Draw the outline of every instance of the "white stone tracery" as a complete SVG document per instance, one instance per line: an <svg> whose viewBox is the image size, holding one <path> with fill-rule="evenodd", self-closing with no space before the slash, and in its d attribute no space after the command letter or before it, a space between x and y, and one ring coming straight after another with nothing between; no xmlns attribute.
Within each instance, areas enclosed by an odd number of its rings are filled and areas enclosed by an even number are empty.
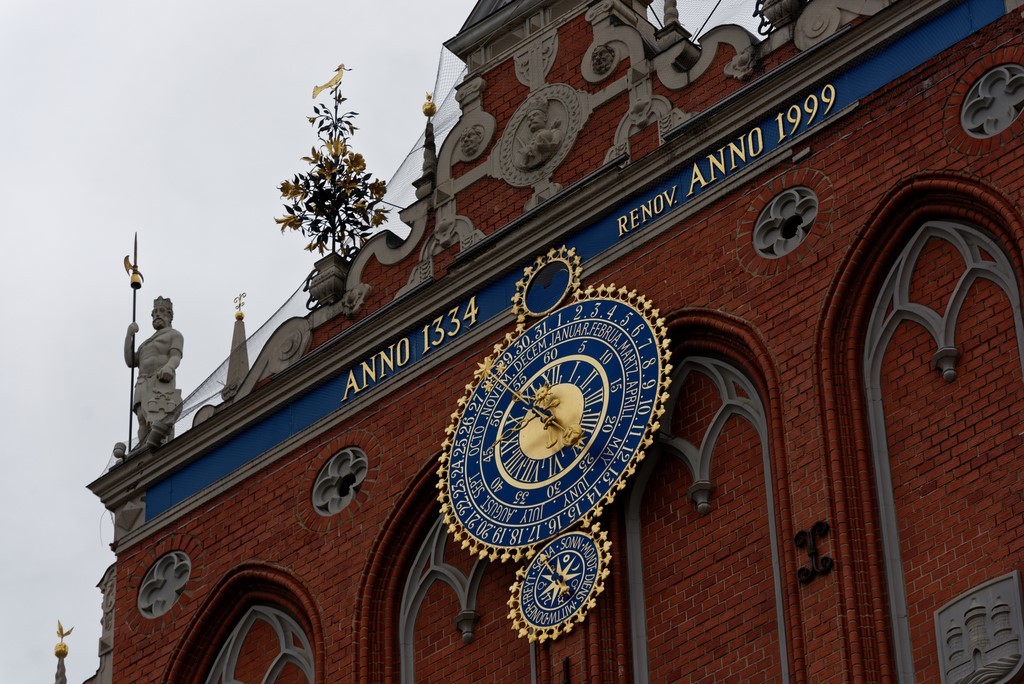
<svg viewBox="0 0 1024 684"><path fill-rule="evenodd" d="M452 618L454 625L461 632L463 641L468 644L473 641L473 630L478 617L476 610L477 595L488 561L484 559L477 559L467 577L461 570L445 562L444 555L448 537L443 518L439 517L428 533L418 553L408 576L402 598L399 621L401 665L401 683L412 684L415 680L414 630L417 617L423 601L433 584L439 581L449 586L455 593L459 601L460 613Z"/></svg>
<svg viewBox="0 0 1024 684"><path fill-rule="evenodd" d="M931 363L948 382L956 377L955 363L960 354L956 344L956 330L958 318L969 291L978 280L985 279L995 284L1005 293L1011 304L1021 364L1024 369L1024 325L1022 321L1020 297L1013 269L1002 248L993 239L972 227L945 221L932 221L923 225L906 246L889 273L876 301L866 333L863 371L867 403L868 419L880 513L886 571L898 677L901 684L909 684L915 681L906 596L885 423L885 411L881 391L881 369L886 351L897 328L904 322L915 322L929 333L937 346ZM910 289L915 268L926 245L933 239L947 242L959 252L965 266L944 310L939 312L911 300Z"/></svg>
<svg viewBox="0 0 1024 684"><path fill-rule="evenodd" d="M626 559L628 572L631 633L633 660L633 680L638 684L649 684L645 598L643 579L643 556L641 528L641 512L648 484L657 471L661 459L674 456L685 464L695 482L687 493L703 516L711 512L710 497L713 490L712 472L712 457L723 429L731 418L739 417L751 422L761 440L768 531L773 570L774 600L780 647L781 681L789 682L789 663L782 597L781 557L776 532L774 491L767 436L767 419L756 389L747 377L732 365L713 358L694 356L687 359L674 371L662 429L658 435L658 447L650 451L638 470L626 501ZM721 403L698 445L673 435L670 426L670 418L675 412L682 388L691 373L699 373L711 380L717 390Z"/></svg>
<svg viewBox="0 0 1024 684"><path fill-rule="evenodd" d="M368 468L367 456L360 448L350 447L341 450L327 461L317 476L311 497L314 510L321 516L326 517L337 514L352 502L366 476Z"/></svg>
<svg viewBox="0 0 1024 684"><path fill-rule="evenodd" d="M965 131L974 138L983 139L995 136L1008 128L1024 111L1024 65L1016 64L1004 64L991 69L975 82L965 97L961 112L961 122Z"/></svg>
<svg viewBox="0 0 1024 684"><path fill-rule="evenodd" d="M159 558L147 572L140 585L137 602L140 613L146 618L155 619L167 613L177 601L187 583L191 573L191 561L184 551L172 551Z"/></svg>
<svg viewBox="0 0 1024 684"><path fill-rule="evenodd" d="M240 684L235 675L241 650L250 632L258 622L264 622L272 628L278 639L278 652L270 664L261 681L262 684L275 684L283 671L290 664L296 666L303 673L310 684L314 682L315 669L313 652L307 636L299 625L289 615L272 606L258 605L252 607L238 623L225 642L206 680L206 684Z"/></svg>

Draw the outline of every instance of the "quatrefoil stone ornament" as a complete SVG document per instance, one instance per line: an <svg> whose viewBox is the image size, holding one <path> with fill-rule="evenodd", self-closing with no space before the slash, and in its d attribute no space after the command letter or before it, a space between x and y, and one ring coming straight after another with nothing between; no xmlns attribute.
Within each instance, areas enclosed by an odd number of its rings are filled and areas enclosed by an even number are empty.
<svg viewBox="0 0 1024 684"><path fill-rule="evenodd" d="M753 234L754 249L759 256L768 259L776 259L791 253L806 239L817 216L819 207L818 197L809 187L797 186L782 191L766 205L755 223Z"/></svg>
<svg viewBox="0 0 1024 684"><path fill-rule="evenodd" d="M178 600L190 578L192 567L188 555L182 551L172 551L159 558L151 567L141 583L138 596L138 609L143 616L150 619L158 618L168 612Z"/></svg>
<svg viewBox="0 0 1024 684"><path fill-rule="evenodd" d="M1020 115L1024 108L1024 66L1017 64L1004 64L991 69L975 82L966 96L961 111L961 124L969 136L980 139L990 138L1006 130Z"/></svg>
<svg viewBox="0 0 1024 684"><path fill-rule="evenodd" d="M367 474L368 466L366 454L359 449L352 447L343 449L332 457L323 467L317 477L312 494L312 505L319 515L327 517L337 514L352 502Z"/></svg>

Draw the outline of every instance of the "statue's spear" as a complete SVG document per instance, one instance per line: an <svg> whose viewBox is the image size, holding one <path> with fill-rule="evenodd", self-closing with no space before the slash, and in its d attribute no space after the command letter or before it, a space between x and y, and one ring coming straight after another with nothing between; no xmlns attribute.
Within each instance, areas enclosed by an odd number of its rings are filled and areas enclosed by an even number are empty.
<svg viewBox="0 0 1024 684"><path fill-rule="evenodd" d="M137 245L137 231L134 238L133 255L131 260L127 254L124 258L124 267L130 278L130 285L132 289L132 323L136 323L137 301L137 292L142 287L143 277L138 268ZM134 406L135 366L134 360L135 348L135 335L133 334L131 343L133 356L130 372L130 394L128 444L130 449L133 428Z"/></svg>

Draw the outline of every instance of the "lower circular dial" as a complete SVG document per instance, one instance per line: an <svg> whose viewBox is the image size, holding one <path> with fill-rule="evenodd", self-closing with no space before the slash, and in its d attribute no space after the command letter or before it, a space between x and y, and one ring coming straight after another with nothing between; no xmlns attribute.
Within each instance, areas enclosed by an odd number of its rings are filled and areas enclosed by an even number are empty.
<svg viewBox="0 0 1024 684"><path fill-rule="evenodd" d="M605 534L595 524L592 533L573 531L557 537L541 548L525 568L519 570L509 603L511 610L509 616L520 636L533 641L544 641L569 632L585 619L587 611L595 605L597 595L603 591L603 580L609 574L610 546Z"/></svg>

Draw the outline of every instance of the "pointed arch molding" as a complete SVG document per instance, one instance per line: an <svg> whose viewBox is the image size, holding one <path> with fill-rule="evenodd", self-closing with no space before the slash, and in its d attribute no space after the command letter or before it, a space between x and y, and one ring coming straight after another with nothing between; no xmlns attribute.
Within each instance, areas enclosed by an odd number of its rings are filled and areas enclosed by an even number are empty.
<svg viewBox="0 0 1024 684"><path fill-rule="evenodd" d="M324 657L324 633L317 605L306 589L287 569L272 565L251 563L237 567L224 577L208 595L180 641L164 680L164 684L207 684L215 669L225 664L233 667L232 644L239 647L256 621L266 621L280 638L287 635L287 649L283 648L270 673L278 672L289 664L295 664L315 684L327 682ZM303 635L296 643L292 636Z"/></svg>
<svg viewBox="0 0 1024 684"><path fill-rule="evenodd" d="M835 523L833 527L839 557L850 559L853 566L839 576L844 614L860 617L849 622L850 637L847 670L853 676L871 671L897 672L900 684L914 681L906 617L887 452L877 448L886 438L873 427L881 424L875 369L897 320L914 320L931 332L938 353L944 340L955 340L956 319L963 296L954 295L944 311L929 314L913 306L901 292L900 276L907 277L926 238L951 239L968 264L956 292L965 291L979 278L990 279L1011 295L1019 348L1022 340L1019 284L1022 225L1013 203L977 179L945 174L922 174L901 184L881 201L855 238L829 288L817 338L816 376L825 424L823 434ZM933 359L936 369L957 355L948 347ZM870 552L858 562L851 549L866 548ZM889 302L898 304L888 317L885 308ZM882 563L875 562L876 551L884 554ZM879 504L875 506L872 490L878 490Z"/></svg>
<svg viewBox="0 0 1024 684"><path fill-rule="evenodd" d="M270 664L262 680L266 684L274 684L287 666L293 665L303 673L310 684L315 680L314 656L307 636L295 620L282 610L269 605L253 605L237 624L223 645L206 680L206 684L236 684L235 674L242 649L252 629L261 622L269 626L277 638L279 651Z"/></svg>
<svg viewBox="0 0 1024 684"><path fill-rule="evenodd" d="M786 467L785 440L777 369L758 331L740 318L718 312L687 308L669 317L670 338L681 341L672 352L680 361L674 373L665 415L671 416L686 378L694 371L706 375L718 389L722 403L699 445L691 444L663 429L658 438L658 447L650 452L638 471L626 500L626 556L634 682L648 682L644 596L640 542L640 510L648 484L661 459L676 457L682 460L695 480L688 494L699 512L713 510L713 450L725 423L734 416L748 420L761 438L770 542L774 572L775 610L784 680L803 681L804 642L798 592L792 589L784 569L799 565L792 545L784 542L793 538L790 493Z"/></svg>
<svg viewBox="0 0 1024 684"><path fill-rule="evenodd" d="M436 581L446 584L455 594L459 602L460 614L453 616L453 622L461 630L463 639L467 644L473 641L473 628L478 617L476 610L477 594L488 563L487 559L477 559L468 576L454 566L445 562L445 550L449 534L442 517L438 517L425 537L409 572L402 598L399 616L399 630L401 661L401 683L408 684L414 683L414 651L415 625L423 600Z"/></svg>
<svg viewBox="0 0 1024 684"><path fill-rule="evenodd" d="M769 450L767 418L755 387L743 373L730 364L706 356L687 356L674 372L665 416L673 416L683 384L692 373L704 374L713 383L721 400L721 404L704 434L698 446L672 434L664 426L658 436L660 448L655 450L643 462L626 502L626 537L631 635L633 652L634 682L648 682L646 614L643 580L643 566L641 542L641 508L648 484L662 459L674 456L683 461L695 482L688 494L702 516L711 510L709 498L712 491L712 456L722 431L729 419L739 416L751 423L761 440L768 518L767 522L773 569L773 580L783 682L790 682L790 659L787 646L781 554L776 520L777 512Z"/></svg>
<svg viewBox="0 0 1024 684"><path fill-rule="evenodd" d="M421 543L440 511L436 499L437 457L433 453L429 459L425 457L418 473L410 479L410 484L396 499L399 503L378 532L361 576L356 596L358 602L354 616L353 633L358 634L356 671L353 681L366 682L397 681L401 678L398 608L401 603L408 575L402 570L411 566L421 547Z"/></svg>
<svg viewBox="0 0 1024 684"><path fill-rule="evenodd" d="M1001 288L1011 304L1021 366L1024 370L1024 328L1022 324L1020 296L1012 266L1002 246L976 228L964 224L942 221L928 221L914 234L891 268L873 308L866 332L863 368L869 430L878 501L896 659L902 682L914 681L907 598L903 578L902 562L883 405L881 368L884 357L896 328L908 320L917 323L930 334L936 345L933 363L949 382L955 378L955 363L959 353L956 346L956 332L959 313L969 291L978 280L987 279ZM932 240L942 240L953 246L965 261L965 267L943 312L938 312L910 300L911 279L925 245Z"/></svg>

